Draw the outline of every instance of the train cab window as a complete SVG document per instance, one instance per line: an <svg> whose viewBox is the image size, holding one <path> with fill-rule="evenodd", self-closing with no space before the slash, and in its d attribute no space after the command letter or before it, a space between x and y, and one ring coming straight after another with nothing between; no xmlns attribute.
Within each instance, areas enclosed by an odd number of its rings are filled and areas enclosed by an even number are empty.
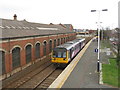
<svg viewBox="0 0 120 90"><path fill-rule="evenodd" d="M63 58L66 58L66 52L63 52Z"/></svg>
<svg viewBox="0 0 120 90"><path fill-rule="evenodd" d="M53 53L53 57L60 58L66 58L66 51L62 50L54 50Z"/></svg>
<svg viewBox="0 0 120 90"><path fill-rule="evenodd" d="M60 53L62 52L58 52L58 57L60 58L62 54Z"/></svg>

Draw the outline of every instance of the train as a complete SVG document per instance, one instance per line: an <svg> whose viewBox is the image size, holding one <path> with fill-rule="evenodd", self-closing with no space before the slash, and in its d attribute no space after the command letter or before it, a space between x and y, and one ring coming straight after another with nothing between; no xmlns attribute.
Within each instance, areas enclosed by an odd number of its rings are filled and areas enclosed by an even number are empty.
<svg viewBox="0 0 120 90"><path fill-rule="evenodd" d="M51 60L52 58L51 62L57 67L62 67L63 68L67 66L73 59L80 51L85 45L85 38L81 38L83 39L76 39L72 41L70 41L56 47L52 50L52 55Z"/></svg>

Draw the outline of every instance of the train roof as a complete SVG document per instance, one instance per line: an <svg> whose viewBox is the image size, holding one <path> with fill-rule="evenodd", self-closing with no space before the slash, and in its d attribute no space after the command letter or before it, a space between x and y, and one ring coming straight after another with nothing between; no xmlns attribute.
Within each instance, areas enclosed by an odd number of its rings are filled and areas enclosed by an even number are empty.
<svg viewBox="0 0 120 90"><path fill-rule="evenodd" d="M82 39L76 39L72 41L67 42L61 45L56 47L57 48L64 48L68 50L72 48L74 46L80 42L84 41L86 39L84 38Z"/></svg>

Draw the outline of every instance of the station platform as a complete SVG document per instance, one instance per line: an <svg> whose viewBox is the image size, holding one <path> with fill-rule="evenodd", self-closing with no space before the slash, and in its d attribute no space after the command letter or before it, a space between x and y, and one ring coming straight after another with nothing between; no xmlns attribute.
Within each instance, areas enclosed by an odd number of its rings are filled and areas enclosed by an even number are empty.
<svg viewBox="0 0 120 90"><path fill-rule="evenodd" d="M97 47L97 41L94 41L92 40L88 42L88 43L81 51L74 59L65 69L58 77L50 86L49 89L52 88L112 88L111 86L105 85L100 85L99 82L99 73L97 73L97 52L96 54L95 50Z"/></svg>

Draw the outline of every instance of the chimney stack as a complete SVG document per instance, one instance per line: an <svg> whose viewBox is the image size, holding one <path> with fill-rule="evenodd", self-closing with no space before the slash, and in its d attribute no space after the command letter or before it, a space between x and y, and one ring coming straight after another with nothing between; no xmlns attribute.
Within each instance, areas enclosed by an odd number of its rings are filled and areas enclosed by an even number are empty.
<svg viewBox="0 0 120 90"><path fill-rule="evenodd" d="M15 13L13 17L14 17L14 20L17 20L17 15Z"/></svg>
<svg viewBox="0 0 120 90"><path fill-rule="evenodd" d="M53 25L53 23L48 24L51 25Z"/></svg>

